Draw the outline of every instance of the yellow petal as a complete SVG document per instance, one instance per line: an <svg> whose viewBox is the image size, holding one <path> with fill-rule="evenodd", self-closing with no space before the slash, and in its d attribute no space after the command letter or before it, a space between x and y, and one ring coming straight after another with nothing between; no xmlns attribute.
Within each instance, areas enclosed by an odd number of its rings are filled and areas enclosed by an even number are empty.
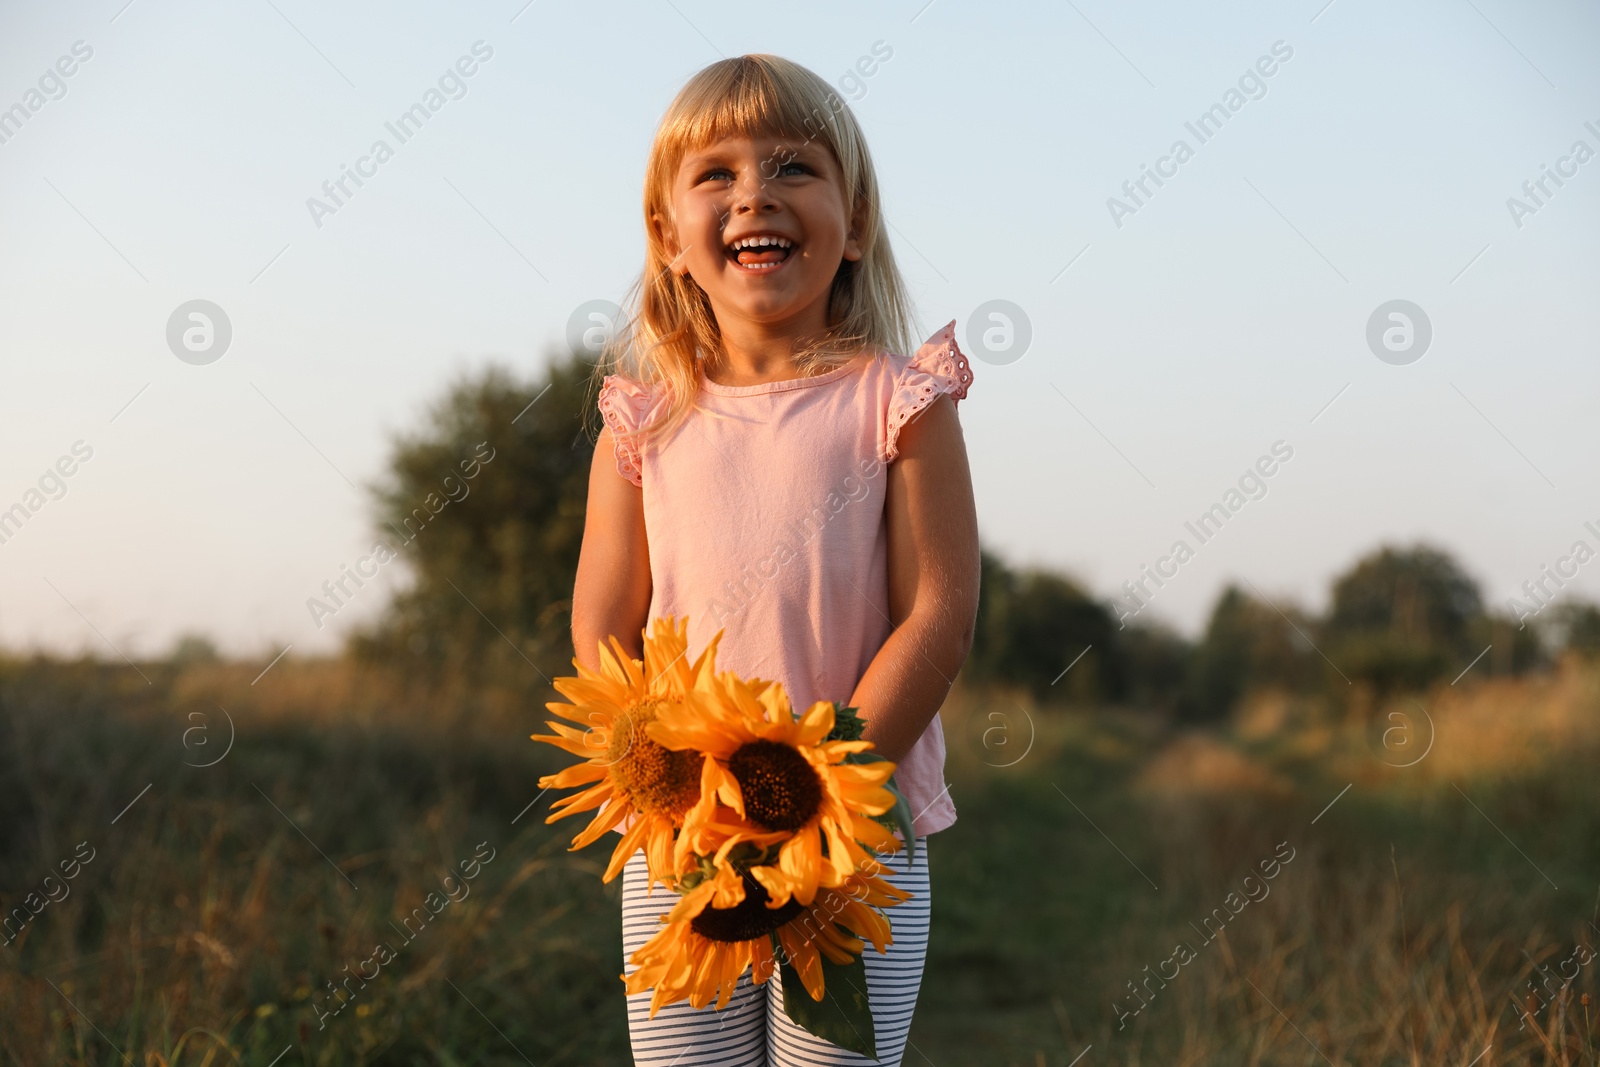
<svg viewBox="0 0 1600 1067"><path fill-rule="evenodd" d="M782 906L790 901L795 887L795 880L778 868L770 866L757 866L750 868L750 873L767 891L769 898L767 906L774 909Z"/></svg>
<svg viewBox="0 0 1600 1067"><path fill-rule="evenodd" d="M904 843L891 832L873 819L852 815L850 821L850 833L857 840L880 852L895 852L904 848Z"/></svg>
<svg viewBox="0 0 1600 1067"><path fill-rule="evenodd" d="M885 784L895 771L896 765L888 760L863 764L843 764L833 767L834 772L842 784L852 786L868 786L877 787Z"/></svg>
<svg viewBox="0 0 1600 1067"><path fill-rule="evenodd" d="M672 924L685 922L699 915L710 903L716 888L715 879L707 879L685 894L667 914L667 921Z"/></svg>
<svg viewBox="0 0 1600 1067"><path fill-rule="evenodd" d="M718 908L730 908L742 903L746 895L744 879L730 865L719 868L713 882L715 889L711 906Z"/></svg>
<svg viewBox="0 0 1600 1067"><path fill-rule="evenodd" d="M600 812L584 831L576 837L569 851L579 849L592 843L605 833L624 820L632 811L632 806L619 800L614 800Z"/></svg>
<svg viewBox="0 0 1600 1067"><path fill-rule="evenodd" d="M622 871L627 861L640 846L649 832L650 820L641 817L622 836L602 877L602 883L609 883Z"/></svg>
<svg viewBox="0 0 1600 1067"><path fill-rule="evenodd" d="M775 968L775 961L769 937L762 937L753 940L750 944L752 957L751 965L752 971L752 980L755 985L762 985L770 978Z"/></svg>
<svg viewBox="0 0 1600 1067"><path fill-rule="evenodd" d="M796 734L796 741L806 745L818 745L835 726L835 709L832 701L818 701L812 705L801 719Z"/></svg>
<svg viewBox="0 0 1600 1067"><path fill-rule="evenodd" d="M872 750L875 746L873 742L865 740L848 741L838 740L819 743L817 749L824 754L830 764L837 764L844 756L854 753Z"/></svg>
<svg viewBox="0 0 1600 1067"><path fill-rule="evenodd" d="M585 762L570 766L555 774L541 777L537 783L544 788L559 788L564 789L605 779L608 774L607 766Z"/></svg>
<svg viewBox="0 0 1600 1067"><path fill-rule="evenodd" d="M852 840L847 840L846 835L840 833L838 827L831 819L822 824L822 828L826 835L830 853L824 862L831 866L839 881L849 877L854 872L857 861L857 855L863 850Z"/></svg>
<svg viewBox="0 0 1600 1067"><path fill-rule="evenodd" d="M573 814L595 808L615 794L615 788L608 780L579 793L560 798L552 804L552 809L555 813L548 816L545 821L549 824Z"/></svg>
<svg viewBox="0 0 1600 1067"><path fill-rule="evenodd" d="M789 875L795 886L795 898L805 905L811 904L815 898L821 866L820 835L815 828L804 828L780 848L779 867L785 874Z"/></svg>
<svg viewBox="0 0 1600 1067"><path fill-rule="evenodd" d="M813 1000L820 1002L824 994L824 978L817 950L811 939L800 933L793 922L780 928L778 934L785 956L785 963L790 964L800 978L806 990Z"/></svg>

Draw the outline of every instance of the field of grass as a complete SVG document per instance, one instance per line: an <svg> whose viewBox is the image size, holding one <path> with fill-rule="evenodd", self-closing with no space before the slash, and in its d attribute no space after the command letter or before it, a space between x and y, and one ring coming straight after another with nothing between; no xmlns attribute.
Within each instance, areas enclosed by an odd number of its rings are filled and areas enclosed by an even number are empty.
<svg viewBox="0 0 1600 1067"><path fill-rule="evenodd" d="M1037 709L1018 696L958 687L944 711L956 825L930 839L935 929L907 1065L1475 1065L1600 1063L1593 946L1600 942L1600 668L1569 663L1553 676L1454 687L1358 713L1262 694L1219 730L1188 733L1119 709ZM628 1064L618 923L620 882L601 886L602 854L566 852L573 822L545 826L536 777L559 766L559 754L528 741L553 694L540 682L520 701L423 692L342 662L282 662L254 686L261 664L129 667L40 661L0 662L0 907L13 922L0 936L0 1062L40 1064ZM369 980L336 1016L329 989L364 968Z"/></svg>

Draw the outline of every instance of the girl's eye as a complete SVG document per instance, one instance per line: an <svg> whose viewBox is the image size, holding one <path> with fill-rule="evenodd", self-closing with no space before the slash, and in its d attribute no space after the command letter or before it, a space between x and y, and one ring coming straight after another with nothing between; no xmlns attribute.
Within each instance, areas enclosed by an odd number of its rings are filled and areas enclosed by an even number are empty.
<svg viewBox="0 0 1600 1067"><path fill-rule="evenodd" d="M732 171L725 167L715 167L703 173L699 179L700 182L711 181L721 181L732 180L733 176Z"/></svg>
<svg viewBox="0 0 1600 1067"><path fill-rule="evenodd" d="M779 171L780 176L798 176L812 173L812 169L805 164L797 162L790 162L781 167Z"/></svg>

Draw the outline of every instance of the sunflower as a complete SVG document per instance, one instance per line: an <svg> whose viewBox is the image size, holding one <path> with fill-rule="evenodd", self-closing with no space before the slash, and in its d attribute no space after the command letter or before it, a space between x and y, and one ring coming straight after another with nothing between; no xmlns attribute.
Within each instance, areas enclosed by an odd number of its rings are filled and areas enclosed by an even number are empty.
<svg viewBox="0 0 1600 1067"><path fill-rule="evenodd" d="M793 967L813 1000L820 1001L824 994L824 979L819 953L838 965L847 964L866 949L861 937L869 940L881 955L892 942L890 926L880 909L899 904L913 895L874 875L858 872L836 888L821 888L814 903L775 932L783 950L785 963Z"/></svg>
<svg viewBox="0 0 1600 1067"><path fill-rule="evenodd" d="M662 709L644 731L667 751L696 753L702 756L699 799L684 816L673 859L679 870L690 853L715 853L720 862L738 842L781 843L776 865L751 866L750 873L778 908L794 898L802 907L814 903L819 887L840 886L860 868L875 872L880 865L861 843L881 852L898 850L903 844L873 817L892 809L897 797L884 786L896 766L892 762L846 763L847 756L874 747L867 741L825 741L835 722L834 704L820 700L797 720L779 682L747 682L730 671L702 678L683 703Z"/></svg>
<svg viewBox="0 0 1600 1067"><path fill-rule="evenodd" d="M892 942L889 924L878 909L908 899L911 894L871 874L854 873L837 888L821 888L809 907L793 898L776 905L755 873L763 869L757 865L743 872L726 862L687 893L661 918L664 927L629 957L638 969L622 976L629 995L653 988L650 1018L662 1007L686 998L698 1010L715 1000L718 1011L726 1007L740 977L750 967L755 985L766 983L777 966L773 937L813 1000L820 1001L825 993L821 956L843 965L865 950L865 942L853 932L858 930L882 954Z"/></svg>
<svg viewBox="0 0 1600 1067"><path fill-rule="evenodd" d="M554 734L529 736L586 759L553 775L539 778L541 788L589 787L555 802L548 822L600 808L586 828L573 840L571 851L589 845L633 815L613 853L602 880L609 883L638 849L645 849L653 885L656 880L666 881L672 870L674 829L701 798L702 761L698 753L668 750L651 738L646 729L664 712L682 706L687 695L697 688L712 695L717 632L695 663L687 662L687 619L657 618L644 636L643 662L629 657L614 636L599 645L601 669L594 673L574 659L579 676L555 678L552 685L572 703L549 702L546 709L584 728L547 721Z"/></svg>

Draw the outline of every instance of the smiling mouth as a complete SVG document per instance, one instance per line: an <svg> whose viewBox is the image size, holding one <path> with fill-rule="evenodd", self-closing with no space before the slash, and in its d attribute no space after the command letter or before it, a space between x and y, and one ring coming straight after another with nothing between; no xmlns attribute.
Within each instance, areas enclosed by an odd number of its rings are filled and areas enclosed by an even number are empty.
<svg viewBox="0 0 1600 1067"><path fill-rule="evenodd" d="M741 267L753 271L771 270L783 263L797 250L797 243L787 238L768 234L751 236L729 243L726 249L727 256Z"/></svg>

